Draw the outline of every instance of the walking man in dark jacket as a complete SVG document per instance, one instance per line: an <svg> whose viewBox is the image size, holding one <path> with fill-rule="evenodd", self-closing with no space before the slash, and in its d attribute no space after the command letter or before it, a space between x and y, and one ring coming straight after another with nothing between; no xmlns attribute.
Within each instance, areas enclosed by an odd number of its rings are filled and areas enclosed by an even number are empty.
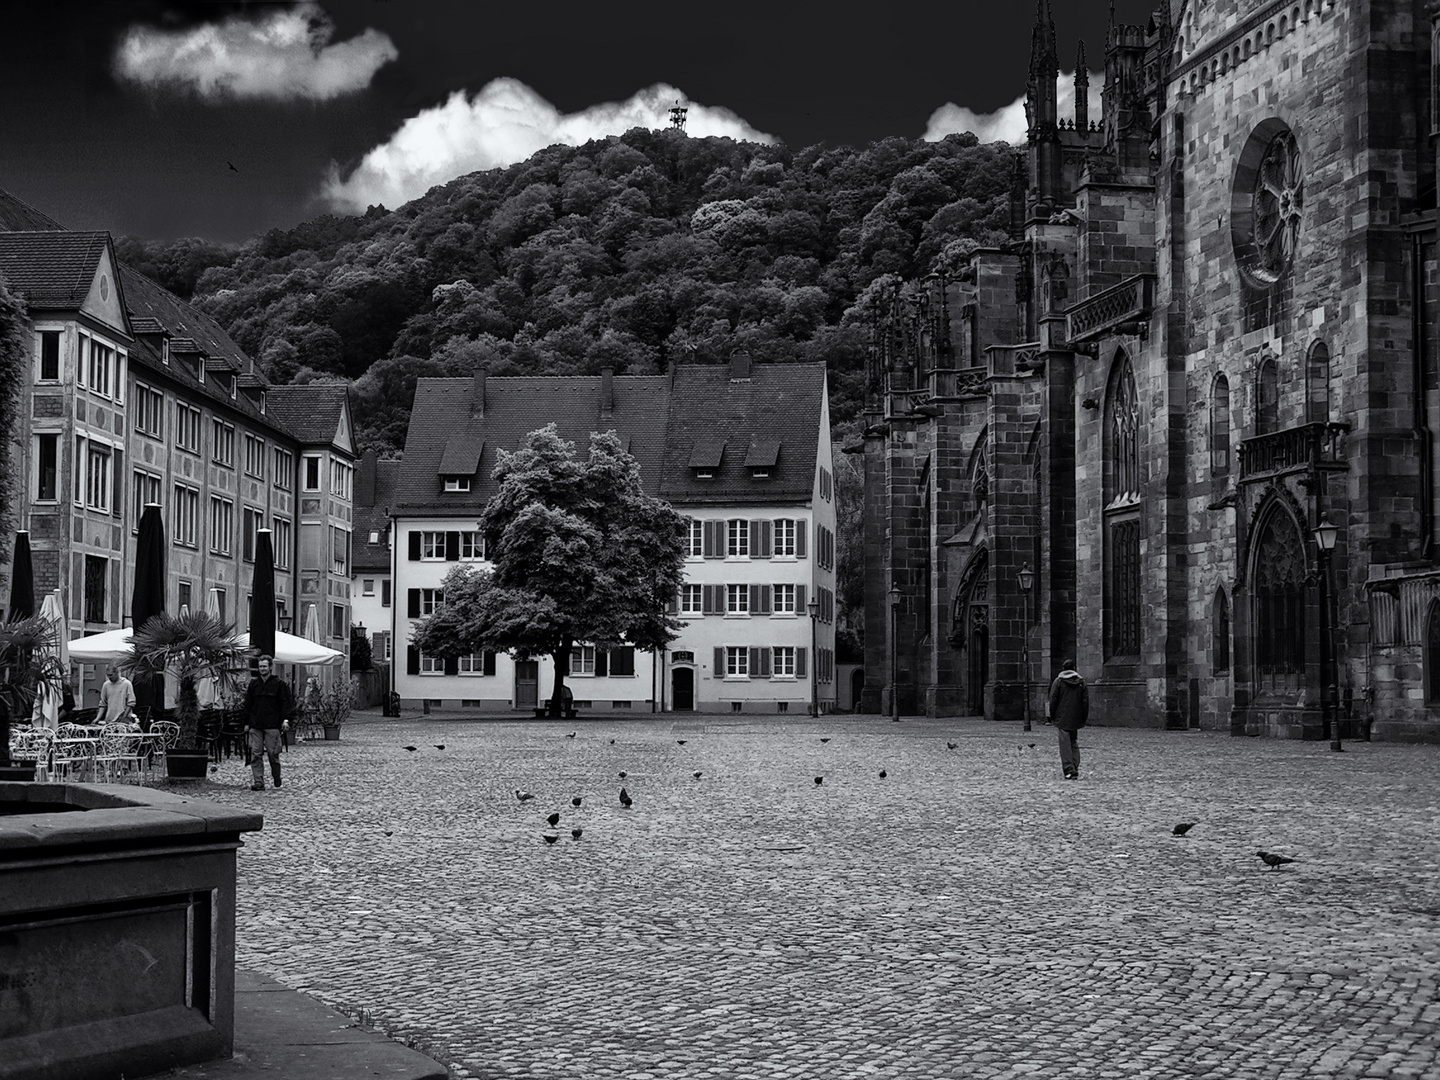
<svg viewBox="0 0 1440 1080"><path fill-rule="evenodd" d="M1066 658L1050 689L1048 713L1049 719L1057 728L1061 763L1065 779L1078 779L1080 762L1077 738L1078 729L1086 724L1088 717L1088 689L1083 679L1075 669L1075 661Z"/></svg>
<svg viewBox="0 0 1440 1080"><path fill-rule="evenodd" d="M272 657L262 655L257 663L259 673L247 687L245 706L247 744L250 752L253 775L252 791L264 791L264 756L269 758L275 788L281 787L281 770L279 758L282 732L288 729L290 717L295 713L294 698L287 683L272 673Z"/></svg>

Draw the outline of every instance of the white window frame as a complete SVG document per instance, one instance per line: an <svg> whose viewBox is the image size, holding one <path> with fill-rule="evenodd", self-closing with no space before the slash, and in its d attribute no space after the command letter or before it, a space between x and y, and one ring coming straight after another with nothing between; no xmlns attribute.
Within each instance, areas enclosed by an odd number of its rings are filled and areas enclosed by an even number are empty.
<svg viewBox="0 0 1440 1080"><path fill-rule="evenodd" d="M796 648L792 646L773 646L772 651L772 678L795 678L795 671Z"/></svg>
<svg viewBox="0 0 1440 1080"><path fill-rule="evenodd" d="M348 501L352 497L353 475L354 470L350 465L332 457L330 473L330 494Z"/></svg>
<svg viewBox="0 0 1440 1080"><path fill-rule="evenodd" d="M483 561L485 557L483 532L472 530L460 532L460 561Z"/></svg>
<svg viewBox="0 0 1440 1080"><path fill-rule="evenodd" d="M772 615L796 615L796 586L792 583L777 583L772 585Z"/></svg>
<svg viewBox="0 0 1440 1080"><path fill-rule="evenodd" d="M64 351L65 335L63 326L49 325L36 325L34 336L35 362L34 380L37 384L52 385L62 382L64 373ZM53 379L43 375L43 355L45 334L57 334L57 374Z"/></svg>
<svg viewBox="0 0 1440 1080"><path fill-rule="evenodd" d="M273 465L274 475L271 480L276 487L289 487L292 481L294 455L289 450L275 445L273 449Z"/></svg>
<svg viewBox="0 0 1440 1080"><path fill-rule="evenodd" d="M134 508L132 527L132 533L138 533L139 522L146 504L152 502L162 505L163 477L142 469L134 469L132 473L132 496Z"/></svg>
<svg viewBox="0 0 1440 1080"><path fill-rule="evenodd" d="M234 502L211 494L210 500L209 537L209 551L213 554L230 556L233 552L234 530Z"/></svg>
<svg viewBox="0 0 1440 1080"><path fill-rule="evenodd" d="M310 492L317 492L321 490L321 473L320 468L321 456L317 454L306 454L302 457L301 482L303 491ZM312 462L314 467L314 484L310 484L310 474Z"/></svg>
<svg viewBox="0 0 1440 1080"><path fill-rule="evenodd" d="M595 676L596 651L595 646L590 644L574 644L572 648L569 659L570 663L569 674L573 676L584 676L591 677Z"/></svg>
<svg viewBox="0 0 1440 1080"><path fill-rule="evenodd" d="M773 536L772 557L781 558L796 558L796 539L797 523L795 519L775 519L773 527Z"/></svg>
<svg viewBox="0 0 1440 1080"><path fill-rule="evenodd" d="M264 439L246 431L244 435L245 447L245 463L244 470L245 474L260 480L264 480L265 455L266 445Z"/></svg>
<svg viewBox="0 0 1440 1080"><path fill-rule="evenodd" d="M457 657L457 666L458 674L466 676L475 676L484 677L484 652L479 652Z"/></svg>
<svg viewBox="0 0 1440 1080"><path fill-rule="evenodd" d="M248 506L242 506L242 560L248 562L254 562L258 552L258 532L264 527L265 517L263 510Z"/></svg>
<svg viewBox="0 0 1440 1080"><path fill-rule="evenodd" d="M680 613L687 615L699 615L703 613L703 586L699 584L683 584L680 589Z"/></svg>
<svg viewBox="0 0 1440 1080"><path fill-rule="evenodd" d="M724 673L724 679L749 679L749 646L725 646L726 669Z"/></svg>
<svg viewBox="0 0 1440 1080"><path fill-rule="evenodd" d="M331 525L330 531L331 572L344 576L349 576L351 559L351 535L349 531L340 527ZM337 557L337 546L343 554Z"/></svg>
<svg viewBox="0 0 1440 1080"><path fill-rule="evenodd" d="M420 532L421 540L420 548L421 552L420 561L444 561L446 544L445 539L445 530L423 530Z"/></svg>
<svg viewBox="0 0 1440 1080"><path fill-rule="evenodd" d="M726 558L748 558L750 553L749 520L741 518L727 520L726 537Z"/></svg>
<svg viewBox="0 0 1440 1080"><path fill-rule="evenodd" d="M361 596L373 597L375 594L375 579L371 578L363 578L361 584Z"/></svg>
<svg viewBox="0 0 1440 1080"><path fill-rule="evenodd" d="M113 492L112 468L114 449L106 444L87 438L85 448L85 480L84 503L87 509L108 513L111 509L110 502Z"/></svg>
<svg viewBox="0 0 1440 1080"><path fill-rule="evenodd" d="M217 417L212 417L212 462L230 468L234 469L234 446L235 426Z"/></svg>
<svg viewBox="0 0 1440 1080"><path fill-rule="evenodd" d="M444 602L444 590L435 588L421 588L420 593L420 617L427 617L434 614Z"/></svg>
<svg viewBox="0 0 1440 1080"><path fill-rule="evenodd" d="M749 605L750 585L742 584L726 584L726 617L732 617L749 616L750 612Z"/></svg>
<svg viewBox="0 0 1440 1080"><path fill-rule="evenodd" d="M273 544L276 569L289 569L291 565L291 549L293 545L292 522L288 519L272 515Z"/></svg>
<svg viewBox="0 0 1440 1080"><path fill-rule="evenodd" d="M444 491L447 493L467 493L471 491L471 477L452 477L446 476L444 483Z"/></svg>
<svg viewBox="0 0 1440 1080"><path fill-rule="evenodd" d="M136 388L136 396L132 403L134 416L134 429L139 434L159 440L163 438L165 403L165 396L163 392L146 384L137 382Z"/></svg>
<svg viewBox="0 0 1440 1080"><path fill-rule="evenodd" d="M703 520L689 517L688 522L687 549L687 558L698 559L703 558Z"/></svg>
<svg viewBox="0 0 1440 1080"><path fill-rule="evenodd" d="M424 675L444 675L444 662L441 658L428 655L422 652L419 656L419 674Z"/></svg>
<svg viewBox="0 0 1440 1080"><path fill-rule="evenodd" d="M175 445L180 449L198 455L200 451L200 431L203 420L203 411L184 402L177 401L175 412Z"/></svg>
<svg viewBox="0 0 1440 1080"><path fill-rule="evenodd" d="M32 447L33 459L35 463L34 476L33 501L38 504L51 505L58 503L61 486L60 477L62 457L61 450L63 432L37 432L33 434ZM40 487L43 475L40 469L40 453L41 441L48 438L54 440L54 490L52 495L44 498L40 497Z"/></svg>
<svg viewBox="0 0 1440 1080"><path fill-rule="evenodd" d="M199 489L177 482L174 486L175 502L172 517L173 541L176 545L193 548L198 547L198 508L200 496Z"/></svg>

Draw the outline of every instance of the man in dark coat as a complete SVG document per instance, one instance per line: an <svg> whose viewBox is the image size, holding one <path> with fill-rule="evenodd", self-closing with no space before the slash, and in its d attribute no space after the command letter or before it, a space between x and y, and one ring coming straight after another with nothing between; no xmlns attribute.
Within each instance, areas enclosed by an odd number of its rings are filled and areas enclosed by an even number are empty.
<svg viewBox="0 0 1440 1080"><path fill-rule="evenodd" d="M288 729L290 719L295 711L295 702L288 684L272 673L272 657L262 655L257 663L259 673L247 687L245 706L247 744L249 748L253 775L252 791L264 791L264 757L269 758L275 788L281 787L281 770L279 758L282 732Z"/></svg>
<svg viewBox="0 0 1440 1080"><path fill-rule="evenodd" d="M1075 669L1075 661L1066 658L1060 672L1053 682L1049 694L1048 718L1057 728L1061 762L1065 779L1078 779L1080 762L1077 738L1078 729L1086 724L1088 717L1088 689L1083 679Z"/></svg>

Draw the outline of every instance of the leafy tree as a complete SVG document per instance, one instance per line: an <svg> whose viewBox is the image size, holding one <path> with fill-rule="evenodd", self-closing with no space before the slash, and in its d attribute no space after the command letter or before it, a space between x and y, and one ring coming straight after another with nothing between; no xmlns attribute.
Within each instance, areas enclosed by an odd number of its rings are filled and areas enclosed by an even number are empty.
<svg viewBox="0 0 1440 1080"><path fill-rule="evenodd" d="M624 450L616 432L592 433L588 461L577 460L574 444L561 439L554 424L530 433L520 451L501 452L494 473L500 489L486 504L479 523L494 569L454 568L444 581L444 605L416 628L411 640L422 652L446 658L485 650L509 652L522 661L546 654L554 659L555 679L549 714L561 715L564 674L573 645L584 641L602 648L628 644L644 649L661 649L674 639L680 623L666 611L683 580L685 526L683 517L664 502L642 492L637 462Z"/></svg>
<svg viewBox="0 0 1440 1080"><path fill-rule="evenodd" d="M349 667L352 672L361 672L373 670L373 655L371 642L368 633L360 628L352 626L350 634L350 660Z"/></svg>
<svg viewBox="0 0 1440 1080"><path fill-rule="evenodd" d="M25 340L27 318L25 305L21 299L8 291L4 279L0 277L0 432L10 433L18 430L18 411L27 370L28 354ZM15 497L15 469L11 467L12 441L8 434L0 439L0 538L10 535ZM0 540L0 559L8 560L4 543Z"/></svg>

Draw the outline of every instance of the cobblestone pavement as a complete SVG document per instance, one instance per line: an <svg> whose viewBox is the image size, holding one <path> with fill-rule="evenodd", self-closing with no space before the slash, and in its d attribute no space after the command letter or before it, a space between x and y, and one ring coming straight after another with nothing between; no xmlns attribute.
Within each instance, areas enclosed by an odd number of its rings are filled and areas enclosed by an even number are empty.
<svg viewBox="0 0 1440 1080"><path fill-rule="evenodd" d="M913 1077L1440 1077L1440 839L1436 747L1357 743L1334 755L1325 744L1239 739L1213 734L1091 728L1081 733L1084 779L1061 782L1053 729L970 721L826 717L644 718L559 723L442 719L351 722L341 743L305 743L285 756L285 787L256 795L235 760L193 791L204 798L264 809L266 827L241 849L238 961L342 1008L357 1009L470 1078ZM1297 859L1272 872L1254 854L1261 848ZM1199 822L1185 839L1170 835L1178 821ZM616 801L622 784L635 799L628 811Z"/></svg>

